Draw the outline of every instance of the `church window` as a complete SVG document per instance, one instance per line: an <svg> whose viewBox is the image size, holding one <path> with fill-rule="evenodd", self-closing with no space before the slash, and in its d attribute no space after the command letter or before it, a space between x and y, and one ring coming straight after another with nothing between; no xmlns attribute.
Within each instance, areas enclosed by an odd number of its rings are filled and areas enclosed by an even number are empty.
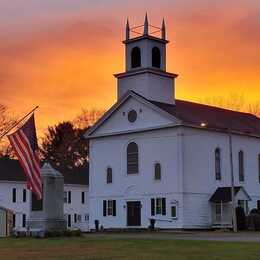
<svg viewBox="0 0 260 260"><path fill-rule="evenodd" d="M131 52L131 66L132 68L136 68L141 66L141 52L139 47L134 47Z"/></svg>
<svg viewBox="0 0 260 260"><path fill-rule="evenodd" d="M154 169L155 170L154 173L154 179L157 180L161 180L161 167L160 163L156 163Z"/></svg>
<svg viewBox="0 0 260 260"><path fill-rule="evenodd" d="M157 47L153 47L152 52L152 66L158 68L162 67L161 66L161 56L160 49Z"/></svg>
<svg viewBox="0 0 260 260"><path fill-rule="evenodd" d="M151 201L151 214L152 216L157 215L166 215L166 198L152 198Z"/></svg>
<svg viewBox="0 0 260 260"><path fill-rule="evenodd" d="M177 206L176 205L172 205L171 208L171 217L173 218L177 218Z"/></svg>
<svg viewBox="0 0 260 260"><path fill-rule="evenodd" d="M116 216L116 200L103 200L103 216Z"/></svg>
<svg viewBox="0 0 260 260"><path fill-rule="evenodd" d="M130 112L129 110L128 117L128 121L132 123L136 121L137 117L137 112L135 110L131 110Z"/></svg>
<svg viewBox="0 0 260 260"><path fill-rule="evenodd" d="M134 142L132 142L128 144L127 149L127 174L137 174L138 172L139 165L138 164L138 147L136 143Z"/></svg>
<svg viewBox="0 0 260 260"><path fill-rule="evenodd" d="M239 151L238 157L239 171L239 180L240 182L244 182L244 155L243 151Z"/></svg>
<svg viewBox="0 0 260 260"><path fill-rule="evenodd" d="M112 183L112 169L113 168L109 167L107 169L107 183Z"/></svg>
<svg viewBox="0 0 260 260"><path fill-rule="evenodd" d="M216 148L215 151L215 176L216 180L221 180L221 152L219 148Z"/></svg>

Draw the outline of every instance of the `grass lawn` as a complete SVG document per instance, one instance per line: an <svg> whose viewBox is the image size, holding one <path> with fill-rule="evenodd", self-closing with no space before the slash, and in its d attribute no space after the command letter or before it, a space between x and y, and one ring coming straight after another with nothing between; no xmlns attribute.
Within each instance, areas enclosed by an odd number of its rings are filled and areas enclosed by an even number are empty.
<svg viewBox="0 0 260 260"><path fill-rule="evenodd" d="M22 238L16 238L0 239L0 260L23 259L32 259L36 260L41 259L100 259L157 259L161 260L166 259L179 259L177 260L192 259L206 260L215 259L231 259L242 260L260 259L260 243L235 243L227 242L193 241L138 239L116 239L112 237L102 238L97 238L94 236L85 236L87 237L67 238L54 238L44 239Z"/></svg>

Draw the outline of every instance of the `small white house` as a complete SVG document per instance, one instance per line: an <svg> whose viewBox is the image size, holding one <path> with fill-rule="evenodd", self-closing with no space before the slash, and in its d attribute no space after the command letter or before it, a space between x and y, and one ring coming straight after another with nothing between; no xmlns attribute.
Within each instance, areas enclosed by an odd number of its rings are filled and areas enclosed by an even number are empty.
<svg viewBox="0 0 260 260"><path fill-rule="evenodd" d="M31 192L26 189L26 180L22 169L18 161L5 158L0 158L0 205L13 211L13 228L18 231L26 231L26 222L29 217L30 211ZM64 217L67 221L67 225L69 229L80 229L83 231L88 231L88 220L89 216L88 205L88 169L86 168L77 170L64 172L62 173L64 177Z"/></svg>
<svg viewBox="0 0 260 260"><path fill-rule="evenodd" d="M236 189L236 205L243 206L246 212L253 208L260 207L260 119L253 115L181 100L175 99L175 81L177 74L166 72L167 44L165 26L164 21L161 28L161 38L150 34L147 16L143 28L143 34L137 37L132 37L132 32L128 22L126 27L125 54L126 71L122 73L116 74L118 100L107 112L85 135L90 144L89 197L90 228L93 230L95 219L105 228L148 228L151 218L156 220L155 225L160 228L183 229L210 228L216 226L225 226L232 225L230 210L230 199L231 175L230 150L233 156L234 178Z"/></svg>

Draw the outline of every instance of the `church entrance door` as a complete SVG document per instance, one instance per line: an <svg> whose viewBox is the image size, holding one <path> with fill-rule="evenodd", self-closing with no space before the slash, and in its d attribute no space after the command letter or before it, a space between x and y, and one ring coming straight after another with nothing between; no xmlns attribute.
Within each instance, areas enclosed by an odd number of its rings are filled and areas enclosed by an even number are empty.
<svg viewBox="0 0 260 260"><path fill-rule="evenodd" d="M131 202L127 202L127 226L140 226L141 224L141 202L139 201L129 201Z"/></svg>

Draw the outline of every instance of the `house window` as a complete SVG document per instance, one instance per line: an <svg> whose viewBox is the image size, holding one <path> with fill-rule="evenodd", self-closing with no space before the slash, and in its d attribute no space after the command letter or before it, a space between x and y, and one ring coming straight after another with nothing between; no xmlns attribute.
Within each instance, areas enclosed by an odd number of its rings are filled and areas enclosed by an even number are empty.
<svg viewBox="0 0 260 260"><path fill-rule="evenodd" d="M26 214L22 214L22 227L26 227Z"/></svg>
<svg viewBox="0 0 260 260"><path fill-rule="evenodd" d="M260 153L258 156L258 181L260 184Z"/></svg>
<svg viewBox="0 0 260 260"><path fill-rule="evenodd" d="M81 203L84 204L85 204L85 192L81 192Z"/></svg>
<svg viewBox="0 0 260 260"><path fill-rule="evenodd" d="M75 212L74 217L74 223L77 223L77 214Z"/></svg>
<svg viewBox="0 0 260 260"><path fill-rule="evenodd" d="M110 183L112 183L112 168L108 167L107 170L107 176L106 177L108 185Z"/></svg>
<svg viewBox="0 0 260 260"><path fill-rule="evenodd" d="M160 49L157 47L153 47L152 52L152 66L158 68L162 67L161 66L161 56Z"/></svg>
<svg viewBox="0 0 260 260"><path fill-rule="evenodd" d="M14 227L16 227L16 214L13 214L12 218L13 226Z"/></svg>
<svg viewBox="0 0 260 260"><path fill-rule="evenodd" d="M16 188L13 188L12 191L12 202L15 203L16 201Z"/></svg>
<svg viewBox="0 0 260 260"><path fill-rule="evenodd" d="M244 182L244 155L243 151L239 151L238 157L239 163L239 180L240 182Z"/></svg>
<svg viewBox="0 0 260 260"><path fill-rule="evenodd" d="M161 180L161 167L160 163L156 163L154 169L155 170L154 175L154 179L157 180Z"/></svg>
<svg viewBox="0 0 260 260"><path fill-rule="evenodd" d="M69 213L67 216L67 223L68 227L71 227L71 215Z"/></svg>
<svg viewBox="0 0 260 260"><path fill-rule="evenodd" d="M64 203L67 203L68 201L68 195L67 191L64 191Z"/></svg>
<svg viewBox="0 0 260 260"><path fill-rule="evenodd" d="M116 200L103 200L103 216L116 216Z"/></svg>
<svg viewBox="0 0 260 260"><path fill-rule="evenodd" d="M78 222L81 223L82 219L81 215L79 215L81 214L77 215Z"/></svg>
<svg viewBox="0 0 260 260"><path fill-rule="evenodd" d="M23 189L23 202L27 202L26 201L27 192L26 189Z"/></svg>
<svg viewBox="0 0 260 260"><path fill-rule="evenodd" d="M166 215L166 198L152 198L151 201L151 214L152 216L157 215Z"/></svg>
<svg viewBox="0 0 260 260"><path fill-rule="evenodd" d="M221 180L221 153L219 148L216 148L215 151L215 176L216 180Z"/></svg>
<svg viewBox="0 0 260 260"><path fill-rule="evenodd" d="M134 47L131 52L131 66L132 68L136 68L141 66L141 52L139 47Z"/></svg>
<svg viewBox="0 0 260 260"><path fill-rule="evenodd" d="M138 162L138 147L136 143L134 142L132 142L128 144L127 149L127 174L137 174L138 172L138 167L139 169Z"/></svg>
<svg viewBox="0 0 260 260"><path fill-rule="evenodd" d="M71 204L71 191L68 191L68 204Z"/></svg>

